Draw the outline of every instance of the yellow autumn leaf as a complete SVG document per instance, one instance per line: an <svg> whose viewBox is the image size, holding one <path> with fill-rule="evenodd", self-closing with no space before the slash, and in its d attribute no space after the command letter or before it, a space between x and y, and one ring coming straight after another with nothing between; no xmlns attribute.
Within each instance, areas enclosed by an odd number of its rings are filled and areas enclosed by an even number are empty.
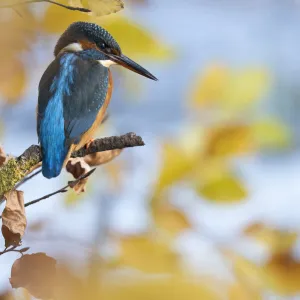
<svg viewBox="0 0 300 300"><path fill-rule="evenodd" d="M162 204L154 208L153 213L153 217L156 227L164 232L168 234L172 237L189 228L191 228L191 225L184 213L174 208L167 205Z"/></svg>
<svg viewBox="0 0 300 300"><path fill-rule="evenodd" d="M127 284L105 284L102 291L103 299L110 300L124 300L122 299L138 300L142 299L149 300L197 300L201 299L206 300L219 300L220 298L208 287L199 280L190 280L182 276L181 277L170 276L166 277L162 277L154 279L135 280Z"/></svg>
<svg viewBox="0 0 300 300"><path fill-rule="evenodd" d="M82 8L83 6L82 0L68 0L68 4L71 6L75 7ZM61 2L60 0L59 2Z"/></svg>
<svg viewBox="0 0 300 300"><path fill-rule="evenodd" d="M51 34L60 34L65 31L68 26L72 23L78 21L83 21L92 22L92 17L85 13L74 11L68 10L59 6L55 5L49 5L47 9L41 22L41 26L44 31ZM68 0L61 0L57 2L68 5Z"/></svg>
<svg viewBox="0 0 300 300"><path fill-rule="evenodd" d="M155 194L159 194L163 189L179 181L184 179L195 165L194 159L190 157L187 153L178 147L174 145L168 144L164 144L163 147L162 162L160 174L158 177L157 184L155 190Z"/></svg>
<svg viewBox="0 0 300 300"><path fill-rule="evenodd" d="M136 236L132 237L123 237L120 241L121 254L119 258L119 266L133 268L143 272L152 273L176 273L179 267L178 264L178 260L176 254L173 252L171 250L164 240L160 240L156 237L148 236Z"/></svg>
<svg viewBox="0 0 300 300"><path fill-rule="evenodd" d="M286 253L286 254L275 255L271 257L271 258L264 267L266 286L273 291L278 294L284 296L294 296L300 294L300 262L295 260L290 254Z"/></svg>
<svg viewBox="0 0 300 300"><path fill-rule="evenodd" d="M288 231L284 231L269 227L261 223L254 223L247 227L244 231L245 235L252 237L260 243L268 247L273 255L277 255L282 254L289 252L296 242L298 236L296 232Z"/></svg>
<svg viewBox="0 0 300 300"><path fill-rule="evenodd" d="M253 262L230 250L224 250L223 252L225 256L231 261L233 268L234 274L238 282L240 283L248 289L252 291L256 291L258 292L263 290L265 282L264 281L264 270L262 266L258 266Z"/></svg>
<svg viewBox="0 0 300 300"><path fill-rule="evenodd" d="M231 300L261 300L263 299L259 292L257 290L250 287L245 283L241 282L237 282L230 286L229 291L229 295L228 299Z"/></svg>
<svg viewBox="0 0 300 300"><path fill-rule="evenodd" d="M11 10L0 10L0 38L1 42L0 55L0 62L1 66L0 75L0 96L5 102L14 103L18 102L24 94L26 85L26 75L25 68L20 58L23 51L30 51L36 39L36 28L38 23L34 15L28 7L29 6L22 6L20 7L16 7L17 11L23 16L21 17L15 12Z"/></svg>
<svg viewBox="0 0 300 300"><path fill-rule="evenodd" d="M270 85L270 77L269 73L266 69L262 68L252 68L250 67L236 72L232 72L230 77L228 79L224 90L221 99L223 108L226 108L236 110L245 109L251 106L256 101L261 100L264 95L267 91Z"/></svg>
<svg viewBox="0 0 300 300"><path fill-rule="evenodd" d="M19 6L14 9L20 14L14 13L10 10L8 11L4 9L0 11L0 31L1 47L0 51L2 55L9 55L9 58L15 54L19 54L20 51L29 50L33 45L37 38L36 31L38 27L39 23L37 19L28 6ZM21 18L19 14L23 15Z"/></svg>
<svg viewBox="0 0 300 300"><path fill-rule="evenodd" d="M61 34L72 22L79 21L86 21L96 23L108 30L120 45L123 51L126 55L135 59L135 60L148 58L146 59L164 60L168 58L172 55L172 51L163 42L158 40L157 36L151 33L146 29L123 16L117 15L112 15L108 17L96 18L84 13L74 11L70 11L56 5L51 5L48 7L42 22L42 28L49 33L56 33ZM60 3L66 4L66 0L62 0ZM56 22L59 18L60 22Z"/></svg>
<svg viewBox="0 0 300 300"><path fill-rule="evenodd" d="M280 148L285 148L291 145L292 138L291 133L285 125L279 120L269 118L264 120L262 120L255 123L251 126L251 130L253 134L254 140L258 147L261 148L273 149Z"/></svg>
<svg viewBox="0 0 300 300"><path fill-rule="evenodd" d="M205 153L206 156L228 156L246 153L248 153L254 149L254 144L251 129L248 125L236 124L226 124L213 127L208 129L207 133L207 137Z"/></svg>
<svg viewBox="0 0 300 300"><path fill-rule="evenodd" d="M257 68L251 67L238 70L231 69L228 67L220 63L212 63L206 67L204 71L195 80L192 88L191 101L192 106L214 105L225 111L238 111L246 109L252 106L256 101L260 101L270 86L270 74L265 68L261 67Z"/></svg>
<svg viewBox="0 0 300 300"><path fill-rule="evenodd" d="M157 37L152 34L140 25L137 24L123 16L117 15L112 15L108 17L100 18L96 18L87 14L75 11L70 11L56 5L50 5L47 9L44 17L42 21L42 28L49 33L62 33L72 22L79 21L87 21L96 23L108 30L121 46L123 52L127 55L138 59L149 58L157 60L159 59L163 60L171 56L172 52L163 42L159 41ZM67 4L67 0L61 0L60 3ZM60 23L56 21L60 19Z"/></svg>
<svg viewBox="0 0 300 300"><path fill-rule="evenodd" d="M204 183L200 182L196 184L195 188L197 192L200 196L212 201L216 202L229 203L235 203L241 201L247 197L247 190L240 181L236 178L229 174L221 174L216 178L215 178L210 181Z"/></svg>
<svg viewBox="0 0 300 300"><path fill-rule="evenodd" d="M13 57L7 57L7 60L3 61L1 65L0 78L0 94L4 99L5 102L16 103L24 94L26 86L26 75L24 66L21 61Z"/></svg>
<svg viewBox="0 0 300 300"><path fill-rule="evenodd" d="M192 123L185 126L181 126L181 130L177 139L177 143L180 147L180 148L186 155L188 157L195 160L199 158L203 153L203 149L206 145L207 134L206 129L201 126L197 124Z"/></svg>
<svg viewBox="0 0 300 300"><path fill-rule="evenodd" d="M188 277L183 274L165 276L161 274L157 276L149 276L139 273L128 273L124 275L110 274L107 281L102 269L98 270L97 266L95 266L96 271L100 271L101 276L104 280L99 279L96 275L88 278L82 278L82 274L78 275L70 272L67 268L60 267L58 271L59 275L58 280L58 284L55 291L55 299L72 300L81 300L85 299L94 300L102 299L109 300L124 300L122 299L138 300L142 299L149 300L197 300L201 299L206 300L220 300L222 289L218 281L213 278L205 278L204 282L201 277L197 279ZM91 270L84 269L83 271L86 273ZM227 291L224 288L224 293Z"/></svg>
<svg viewBox="0 0 300 300"><path fill-rule="evenodd" d="M192 92L191 97L191 102L193 106L199 106L215 104L219 102L226 87L227 80L230 74L229 68L221 64L213 63L205 67L203 71L196 79L193 84Z"/></svg>
<svg viewBox="0 0 300 300"><path fill-rule="evenodd" d="M119 11L124 8L124 4L122 0L81 0L82 6L91 10L93 15L97 16L98 17L108 15L112 13L115 13ZM75 0L70 0L73 1Z"/></svg>
<svg viewBox="0 0 300 300"><path fill-rule="evenodd" d="M148 58L146 59L164 60L170 58L173 52L161 41L159 41L158 37L151 33L145 28L129 19L121 15L117 14L106 18L94 19L95 22L102 26L109 31L119 44L123 52L128 56L134 58L134 60L143 59Z"/></svg>
<svg viewBox="0 0 300 300"><path fill-rule="evenodd" d="M238 255L227 251L226 254L231 260L234 266L235 274L240 281L247 284L247 287L251 289L255 289L259 291L270 290L281 296L294 296L300 293L300 262L295 260L289 253L273 255L264 265L257 265Z"/></svg>

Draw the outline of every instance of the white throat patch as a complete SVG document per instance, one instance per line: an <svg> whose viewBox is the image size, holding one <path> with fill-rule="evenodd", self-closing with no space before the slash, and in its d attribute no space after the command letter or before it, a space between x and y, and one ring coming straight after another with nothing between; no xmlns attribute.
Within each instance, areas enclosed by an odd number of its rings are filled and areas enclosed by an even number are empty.
<svg viewBox="0 0 300 300"><path fill-rule="evenodd" d="M99 63L108 68L112 65L116 64L116 63L110 60L98 60Z"/></svg>
<svg viewBox="0 0 300 300"><path fill-rule="evenodd" d="M80 43L72 43L70 44L64 48L63 47L63 51L67 51L78 52L83 51L83 49Z"/></svg>

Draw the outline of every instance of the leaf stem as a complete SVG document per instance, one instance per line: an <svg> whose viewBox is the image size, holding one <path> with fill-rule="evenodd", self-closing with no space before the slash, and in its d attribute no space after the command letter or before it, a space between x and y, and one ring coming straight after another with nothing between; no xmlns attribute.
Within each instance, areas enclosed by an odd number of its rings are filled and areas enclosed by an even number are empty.
<svg viewBox="0 0 300 300"><path fill-rule="evenodd" d="M25 1L8 5L6 5L0 6L0 8L13 8L17 6L30 4L35 3L43 3L41 2L53 4L64 8L70 10L83 12L87 13L91 12L91 10L86 8L76 7L74 7L66 5L50 0L27 0Z"/></svg>
<svg viewBox="0 0 300 300"><path fill-rule="evenodd" d="M73 181L68 182L68 185L67 185L56 191L52 193L46 195L42 197L35 200L33 200L29 202L24 205L25 207L29 206L46 199L51 197L55 195L60 193L64 193L68 191L68 188L73 188L79 181L88 177L95 171L95 168L88 172L89 173L84 174L77 179Z"/></svg>

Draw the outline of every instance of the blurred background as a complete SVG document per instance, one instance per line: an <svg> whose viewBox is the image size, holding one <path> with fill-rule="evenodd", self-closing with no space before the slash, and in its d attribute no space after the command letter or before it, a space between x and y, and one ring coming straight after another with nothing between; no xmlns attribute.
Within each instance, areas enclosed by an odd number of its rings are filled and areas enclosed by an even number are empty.
<svg viewBox="0 0 300 300"><path fill-rule="evenodd" d="M79 20L95 22L106 28L118 41L125 54L142 65L159 78L159 82L153 82L116 66L112 68L115 87L109 110L109 118L98 131L97 138L133 132L143 137L147 146L126 149L113 161L98 168L89 179L86 192L78 196L73 191L53 197L26 209L28 225L22 244L31 248L28 253L44 252L57 260L57 265L63 268L68 284L61 299L134 299L161 300L202 299L207 300L300 299L300 150L300 120L299 115L300 79L300 2L296 0L191 0L187 1L125 0L125 10L116 14L98 18L44 3L38 3L20 7L17 12L10 9L0 9L0 37L1 41L0 70L0 142L8 154L19 155L32 144L37 144L35 111L39 79L53 58L53 50L58 37L70 23ZM25 201L30 201L64 186L71 176L65 172L57 179L50 181L39 175L21 187L25 193ZM9 253L1 256L0 288L4 292L11 289L9 279L12 265L19 254ZM13 295L18 299L31 299L30 293L19 288Z"/></svg>

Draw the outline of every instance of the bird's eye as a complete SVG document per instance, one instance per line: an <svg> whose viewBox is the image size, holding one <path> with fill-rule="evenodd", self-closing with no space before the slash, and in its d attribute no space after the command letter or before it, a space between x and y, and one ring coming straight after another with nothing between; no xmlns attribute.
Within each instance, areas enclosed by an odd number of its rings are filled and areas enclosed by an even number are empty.
<svg viewBox="0 0 300 300"><path fill-rule="evenodd" d="M101 49L105 49L106 47L105 43L101 43L100 46Z"/></svg>

